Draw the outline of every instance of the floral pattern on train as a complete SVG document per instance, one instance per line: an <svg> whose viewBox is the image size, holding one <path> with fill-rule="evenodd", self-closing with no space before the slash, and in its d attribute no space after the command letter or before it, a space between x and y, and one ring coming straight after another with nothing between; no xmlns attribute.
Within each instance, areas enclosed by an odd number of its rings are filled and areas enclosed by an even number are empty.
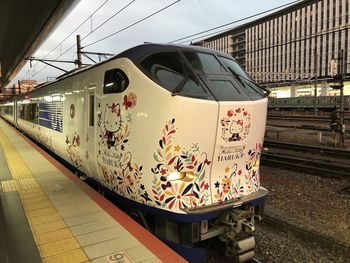
<svg viewBox="0 0 350 263"><path fill-rule="evenodd" d="M245 163L245 169L247 172L245 175L245 183L247 187L246 191L248 192L246 193L251 193L257 191L260 186L260 182L259 165L262 148L262 143L256 143L255 147L250 149L249 148L248 154L247 152L248 157Z"/></svg>
<svg viewBox="0 0 350 263"><path fill-rule="evenodd" d="M129 138L131 131L132 115L130 111L137 105L137 95L131 92L124 96L123 102L117 102L107 103L104 105L98 104L98 109L99 113L97 123L99 128L98 149L97 155L99 171L102 176L102 184L108 188L123 196L125 196L131 199L140 201L144 203L150 201L144 185L140 184L143 172L143 167L135 162L129 148Z"/></svg>
<svg viewBox="0 0 350 263"><path fill-rule="evenodd" d="M65 142L66 144L66 152L69 159L75 167L82 168L83 166L83 160L81 156L81 151L80 146L81 142L80 140L80 136L77 132L73 132L75 133L71 135L67 135L66 138Z"/></svg>
<svg viewBox="0 0 350 263"><path fill-rule="evenodd" d="M250 131L251 125L251 114L243 108L239 107L237 108L228 110L226 115L221 120L221 128L222 126L221 134L221 138L226 142L230 142L243 141L248 135Z"/></svg>
<svg viewBox="0 0 350 263"><path fill-rule="evenodd" d="M162 134L157 150L154 154L153 157L157 164L151 170L154 176L152 183L152 192L155 205L170 209L179 209L189 207L203 206L210 200L209 183L206 179L206 174L209 173L209 167L211 163L207 158L207 154L200 151L199 145L194 142L189 149L175 143L175 135L176 131L175 124L175 118L166 122L162 130ZM183 173L184 178L180 180L172 180L171 176L175 173Z"/></svg>
<svg viewBox="0 0 350 263"><path fill-rule="evenodd" d="M248 150L244 155L246 158L245 163L242 164L242 167L235 163L230 167L229 166L225 167L222 174L219 178L214 184L215 189L214 194L214 202L220 202L225 201L242 196L248 194L252 193L258 190L259 186L259 169L258 171L260 157L262 148L262 143L257 143L254 148Z"/></svg>

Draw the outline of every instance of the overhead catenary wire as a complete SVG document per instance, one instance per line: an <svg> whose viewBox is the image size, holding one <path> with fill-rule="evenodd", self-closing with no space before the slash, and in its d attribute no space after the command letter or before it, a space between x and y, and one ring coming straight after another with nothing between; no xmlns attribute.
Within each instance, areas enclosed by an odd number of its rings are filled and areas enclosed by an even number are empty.
<svg viewBox="0 0 350 263"><path fill-rule="evenodd" d="M89 34L82 38L82 40L86 39L87 37L100 28L112 19L117 15L123 11L137 0L133 0L130 2L115 13L103 22L89 33Z"/></svg>
<svg viewBox="0 0 350 263"><path fill-rule="evenodd" d="M106 39L131 27L141 22L162 11L182 0L178 0L167 6L144 18L128 26L101 39L87 45L84 47L90 46ZM89 16L75 29L66 37L54 48L43 58L45 58L49 55L56 49L61 46L61 44L65 41L84 24L110 0L106 0ZM87 38L87 37L100 28L118 14L132 4L136 0L133 0L121 9L119 10L110 17L103 22L96 28L88 34L81 39L83 40ZM186 38L213 30L217 28L223 27L233 23L237 23L239 21L235 21L225 25L207 30L187 37ZM75 43L67 49L54 59L59 58L75 47ZM269 10L261 13L261 14L275 10L294 3L300 1L299 0ZM38 74L48 66L44 66L43 68L33 74L30 78L31 79ZM35 63L33 71L34 71L38 63ZM183 38L173 41L174 42L179 40L186 39ZM249 17L241 19L242 20L249 19ZM28 69L27 74L30 73Z"/></svg>
<svg viewBox="0 0 350 263"><path fill-rule="evenodd" d="M65 41L74 33L84 25L88 20L92 18L92 16L98 12L109 0L105 0L105 2L104 2L90 15L77 27L66 37L53 49L43 58L45 58L50 54L57 48Z"/></svg>
<svg viewBox="0 0 350 263"><path fill-rule="evenodd" d="M43 58L43 59L47 58L50 54L64 43L69 37L83 26L88 20L92 18L92 16L96 14L109 0L106 0L96 9L82 22L69 34L58 44L46 54ZM38 64L38 61L34 66L35 68ZM46 65L45 67L47 67ZM62 52L61 53L62 55Z"/></svg>
<svg viewBox="0 0 350 263"><path fill-rule="evenodd" d="M236 20L225 24L208 29L188 36L184 37L168 42L169 43L175 43L193 37L198 36L202 34L229 26L255 17L274 11L280 9L294 4L298 2L302 2L304 0L295 0L297 1L290 2L286 4L281 5L277 7L255 14ZM189 42L192 40L188 40L185 42Z"/></svg>
<svg viewBox="0 0 350 263"><path fill-rule="evenodd" d="M82 47L85 48L91 46L100 42L111 37L128 29L140 23L157 14L169 8L177 3L181 1L182 0L178 0L164 7L149 15L127 26L119 30L104 37L95 41L84 46Z"/></svg>
<svg viewBox="0 0 350 263"><path fill-rule="evenodd" d="M130 2L115 13L110 17L100 24L97 28L93 30L81 39L81 42L93 33L98 29L100 28L108 22L117 15L123 11L133 3L137 0L133 0ZM75 44L73 44L70 48L66 49L61 55L56 58L56 59L65 54L77 45ZM84 48L83 46L82 48Z"/></svg>
<svg viewBox="0 0 350 263"><path fill-rule="evenodd" d="M117 31L102 38L86 45L81 48L85 48L92 45L93 45L104 40L124 31L129 28L130 28L143 21L161 12L175 4L181 1L182 0L178 0L151 14L122 29ZM232 22L221 26L206 30L201 32L181 39L185 39L189 37L197 35L202 34L209 31L224 27L231 24L246 20L255 16L258 16L265 13L270 12L275 10L295 3L301 1L299 0L296 1L282 5L272 9L244 18ZM107 19L96 28L90 32L90 33L83 37L82 40L86 39L87 37L100 28L118 14L132 4L135 0L134 0L130 2L120 10ZM75 44L74 44L59 55L56 59L60 58L62 56L75 47ZM38 74L44 69L46 68L46 66L40 70L31 75L33 77ZM92 16L93 15L92 13L82 24L89 20ZM67 38L71 35L82 26L80 25L77 29L70 34ZM55 48L59 47L61 43L60 42ZM95 14L102 6L94 12ZM109 0L107 0L101 5L103 5Z"/></svg>
<svg viewBox="0 0 350 263"><path fill-rule="evenodd" d="M133 0L127 4L120 9L111 16L104 21L93 30L81 39L81 41L85 39L99 29L113 18L117 15L119 14L137 0ZM77 45L75 44L72 45L58 56L54 59L57 59L64 55L69 51ZM45 66L34 74L32 74L31 78L38 74L47 67L47 65ZM86 22L91 16L97 12L100 8L97 10L85 20L82 24ZM72 32L69 36L73 34L78 28L76 30ZM105 4L105 3L110 0L106 0L103 4ZM60 45L59 43L58 47Z"/></svg>

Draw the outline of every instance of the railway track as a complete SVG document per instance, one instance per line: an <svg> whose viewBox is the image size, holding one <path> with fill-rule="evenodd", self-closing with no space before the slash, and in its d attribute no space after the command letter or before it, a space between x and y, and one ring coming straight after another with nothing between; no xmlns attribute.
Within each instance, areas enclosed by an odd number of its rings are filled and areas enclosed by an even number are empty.
<svg viewBox="0 0 350 263"><path fill-rule="evenodd" d="M261 164L286 169L307 173L314 174L336 178L340 178L349 177L350 179L350 166L346 166L319 161L310 160L302 158L281 155L270 153L263 152L261 158Z"/></svg>
<svg viewBox="0 0 350 263"><path fill-rule="evenodd" d="M284 153L269 152L271 148L280 148L286 150L291 150L301 152L303 153L320 154L326 157L327 156L337 157L342 159L349 160L350 158L350 152L348 151L324 147L308 146L297 144L285 143L270 141L265 141L264 146L266 150L263 151L261 158L262 165L272 166L284 169L288 169L301 172L336 178L350 177L350 165L334 163L330 160L327 161L323 160L314 160L306 157L294 156L288 155Z"/></svg>
<svg viewBox="0 0 350 263"><path fill-rule="evenodd" d="M322 127L315 125L308 125L310 124L305 125L285 124L275 124L267 123L267 126L283 128L297 129L308 130L317 131L328 132L332 132L334 131L329 128Z"/></svg>
<svg viewBox="0 0 350 263"><path fill-rule="evenodd" d="M291 120L310 121L314 121L329 122L331 119L331 114L323 115L319 116L321 115L314 116L316 115L298 115L278 114L274 114L268 113L267 118L270 119L287 120ZM350 121L350 112L344 112L344 120L346 121Z"/></svg>
<svg viewBox="0 0 350 263"><path fill-rule="evenodd" d="M278 229L283 232L292 233L296 237L304 241L308 244L316 247L316 249L322 248L322 249L335 252L339 255L343 255L345 259L346 258L350 259L350 247L347 245L335 239L313 231L305 229L284 221L276 217L265 214L262 223L270 226L274 228Z"/></svg>
<svg viewBox="0 0 350 263"><path fill-rule="evenodd" d="M340 149L336 149L328 147L312 146L308 146L301 144L290 143L284 142L280 142L269 140L265 140L264 143L264 147L270 147L286 149L296 150L305 152L321 154L340 157L343 158L349 158L350 161L350 151Z"/></svg>
<svg viewBox="0 0 350 263"><path fill-rule="evenodd" d="M328 117L307 116L269 116L268 114L267 119L270 120L285 120L302 121L306 121L323 122L327 122L329 123L331 119ZM349 120L347 119L346 119L344 120Z"/></svg>
<svg viewBox="0 0 350 263"><path fill-rule="evenodd" d="M257 260L259 259L254 258L252 259L248 262L253 263L262 263L264 262Z"/></svg>

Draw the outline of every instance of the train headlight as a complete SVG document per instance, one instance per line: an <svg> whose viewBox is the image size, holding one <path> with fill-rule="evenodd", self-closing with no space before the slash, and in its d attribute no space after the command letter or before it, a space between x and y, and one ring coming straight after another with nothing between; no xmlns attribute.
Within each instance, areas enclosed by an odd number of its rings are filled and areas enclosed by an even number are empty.
<svg viewBox="0 0 350 263"><path fill-rule="evenodd" d="M174 172L170 173L168 177L168 181L175 181L180 180L186 182L191 182L194 178L195 177L193 172L189 171L185 172L180 171L182 172Z"/></svg>

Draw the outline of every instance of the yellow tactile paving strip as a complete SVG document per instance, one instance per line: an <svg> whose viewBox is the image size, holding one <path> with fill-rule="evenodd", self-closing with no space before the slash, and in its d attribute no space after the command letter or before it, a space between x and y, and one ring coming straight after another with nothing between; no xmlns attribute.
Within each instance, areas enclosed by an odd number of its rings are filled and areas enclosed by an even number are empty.
<svg viewBox="0 0 350 263"><path fill-rule="evenodd" d="M0 142L4 151L6 160L7 160L8 166L10 171L13 178L14 179L19 179L32 178L32 175L29 169L18 153L1 128L0 129Z"/></svg>
<svg viewBox="0 0 350 263"><path fill-rule="evenodd" d="M3 149L8 166L13 180L0 181L0 191L6 192L13 191L17 191L21 201L39 251L43 262L52 263L56 263L63 262L67 263L88 262L88 258L71 232L51 202L41 188L36 180L32 175L29 169L10 141L0 126L0 143Z"/></svg>

